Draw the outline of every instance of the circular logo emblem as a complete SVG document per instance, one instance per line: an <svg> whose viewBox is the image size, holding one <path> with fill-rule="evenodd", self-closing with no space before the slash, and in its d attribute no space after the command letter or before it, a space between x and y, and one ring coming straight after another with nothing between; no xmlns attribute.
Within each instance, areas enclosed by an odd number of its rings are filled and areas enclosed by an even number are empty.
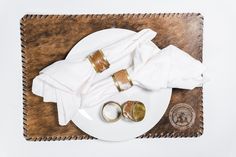
<svg viewBox="0 0 236 157"><path fill-rule="evenodd" d="M174 105L171 109L169 115L169 119L172 125L176 128L182 130L184 130L191 127L194 124L196 116L195 112L191 106L185 103L181 103Z"/></svg>

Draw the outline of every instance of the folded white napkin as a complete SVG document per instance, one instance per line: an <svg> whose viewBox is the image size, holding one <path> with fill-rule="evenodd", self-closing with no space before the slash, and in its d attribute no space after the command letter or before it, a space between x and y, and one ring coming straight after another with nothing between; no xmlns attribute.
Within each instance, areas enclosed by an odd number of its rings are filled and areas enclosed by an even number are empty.
<svg viewBox="0 0 236 157"><path fill-rule="evenodd" d="M75 60L77 59L73 58L56 62L42 70L38 76L34 78L32 88L32 92L37 95L43 97L43 102L53 102L57 103L59 124L62 125L66 125L76 112L79 107L81 103L80 94L85 93L89 88L91 84L105 78L108 75L103 75L103 73L95 75L97 74L90 62L87 58ZM156 36L156 32L149 29L145 29L141 31L132 35L127 38L114 43L106 47L101 49L109 63L112 64L116 62L125 63L124 59L125 60L132 60L132 55L130 55L140 43L145 43L151 40ZM113 74L115 71L110 70ZM119 69L113 68L114 69L118 70ZM95 76L99 75L99 77Z"/></svg>
<svg viewBox="0 0 236 157"><path fill-rule="evenodd" d="M62 90L65 90L65 86L68 92L77 93L77 92L82 93L86 93L94 79L96 72L93 66L90 62L88 58L86 58L82 60L82 61L78 59L79 60L70 59L72 60L64 60L58 61L40 71L41 76L42 75L46 75L51 78L50 79L48 83L56 88L61 88L56 85L60 84L64 86L63 88ZM146 42L151 40L156 36L156 32L155 32L150 29L143 29L142 31L138 32L123 40L121 40L104 48L101 49L109 63L112 64L120 59L121 59L133 52L137 45L143 42Z"/></svg>
<svg viewBox="0 0 236 157"><path fill-rule="evenodd" d="M133 83L133 85L138 86L147 90L158 90L164 88L173 88L192 89L196 87L201 86L204 82L202 74L205 70L205 66L199 61L195 59L185 52L176 47L171 45L163 49L158 53L159 49L156 50L147 46L148 45L144 45L136 49L137 52L135 54L133 67L127 69L129 75ZM101 102L119 92L115 85L112 76L95 84L89 89L88 93L82 96L82 108L95 106ZM143 51L147 52L151 51L154 53L139 53Z"/></svg>

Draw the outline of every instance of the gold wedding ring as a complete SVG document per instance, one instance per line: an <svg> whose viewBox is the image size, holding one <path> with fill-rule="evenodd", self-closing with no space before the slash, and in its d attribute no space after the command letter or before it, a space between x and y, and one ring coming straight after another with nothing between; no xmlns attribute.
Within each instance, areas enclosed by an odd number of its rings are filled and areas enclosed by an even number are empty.
<svg viewBox="0 0 236 157"><path fill-rule="evenodd" d="M94 68L97 73L100 73L109 68L110 64L109 63L105 57L103 52L101 51L103 50L97 50L96 52L88 56L88 58L90 62Z"/></svg>
<svg viewBox="0 0 236 157"><path fill-rule="evenodd" d="M132 80L130 78L128 73L126 69L122 69L124 70L121 70L117 72L112 75L113 80L119 92L126 90L132 87L133 85Z"/></svg>

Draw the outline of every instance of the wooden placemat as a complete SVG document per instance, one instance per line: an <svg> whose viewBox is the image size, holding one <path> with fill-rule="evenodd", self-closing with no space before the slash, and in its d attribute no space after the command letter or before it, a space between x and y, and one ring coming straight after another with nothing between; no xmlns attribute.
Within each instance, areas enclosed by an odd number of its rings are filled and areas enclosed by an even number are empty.
<svg viewBox="0 0 236 157"><path fill-rule="evenodd" d="M24 137L28 140L36 141L47 140L95 139L88 135L75 126L72 122L65 126L59 126L57 118L57 109L55 103L44 103L41 97L32 94L31 90L33 78L38 75L39 71L55 61L63 59L74 45L84 37L94 32L104 29L113 27L129 29L135 31L139 31L148 27L159 33L153 41L158 47L163 48L171 44L175 45L185 51L198 60L202 61L202 45L203 17L198 13L186 13L182 14L176 13L168 13L166 14L119 14L85 15L25 15L21 20L21 30L23 73L23 92L24 124ZM170 137L196 137L202 135L203 131L203 117L202 94L202 88L196 88L193 90L188 90L174 89L169 106L161 120L150 131L137 138Z"/></svg>

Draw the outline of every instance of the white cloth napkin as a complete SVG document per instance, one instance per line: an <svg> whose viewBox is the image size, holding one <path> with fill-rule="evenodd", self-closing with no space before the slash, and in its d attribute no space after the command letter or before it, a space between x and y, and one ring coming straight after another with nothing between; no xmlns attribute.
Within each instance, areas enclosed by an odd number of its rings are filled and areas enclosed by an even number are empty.
<svg viewBox="0 0 236 157"><path fill-rule="evenodd" d="M40 71L40 74L49 76L52 79L48 83L55 87L60 89L56 84L60 84L67 88L68 91L73 92L86 93L86 92L89 88L96 74L96 72L87 57L83 60L64 60L58 61ZM143 29L142 31L138 32L123 40L121 40L104 48L101 49L109 63L112 64L122 58L130 54L136 48L138 44L152 40L156 35L156 32L155 32L150 29Z"/></svg>
<svg viewBox="0 0 236 157"><path fill-rule="evenodd" d="M98 81L107 76L105 74L103 78L103 73L99 74L100 76L96 78L96 72L91 64L86 57L82 60L71 59L63 60L56 62L42 70L38 76L34 78L32 88L32 92L37 95L43 97L43 102L53 102L57 103L59 124L62 125L66 125L77 111L80 106L81 102L80 94L86 92L94 81L94 80ZM151 40L156 36L156 32L155 32L150 29L145 29L141 31L132 35L127 38L114 43L106 47L101 49L109 63L112 64L118 61L122 63L122 60L128 60L132 60L132 55L130 55L135 49L139 44L147 42ZM109 71L113 73L116 71Z"/></svg>
<svg viewBox="0 0 236 157"><path fill-rule="evenodd" d="M150 91L158 90L164 88L171 88L192 89L203 85L204 81L202 74L205 70L205 66L199 61L195 59L185 52L175 46L171 45L163 49L158 53L159 49L156 50L147 46L148 45L143 45L136 49L134 60L134 66L127 69L129 75L132 81L134 86L138 86L147 90L152 90ZM81 107L83 108L95 106L97 104L119 92L118 91L111 76L95 84L89 89L88 93L82 96L82 103ZM143 51L147 52L151 51L154 53L139 53Z"/></svg>

